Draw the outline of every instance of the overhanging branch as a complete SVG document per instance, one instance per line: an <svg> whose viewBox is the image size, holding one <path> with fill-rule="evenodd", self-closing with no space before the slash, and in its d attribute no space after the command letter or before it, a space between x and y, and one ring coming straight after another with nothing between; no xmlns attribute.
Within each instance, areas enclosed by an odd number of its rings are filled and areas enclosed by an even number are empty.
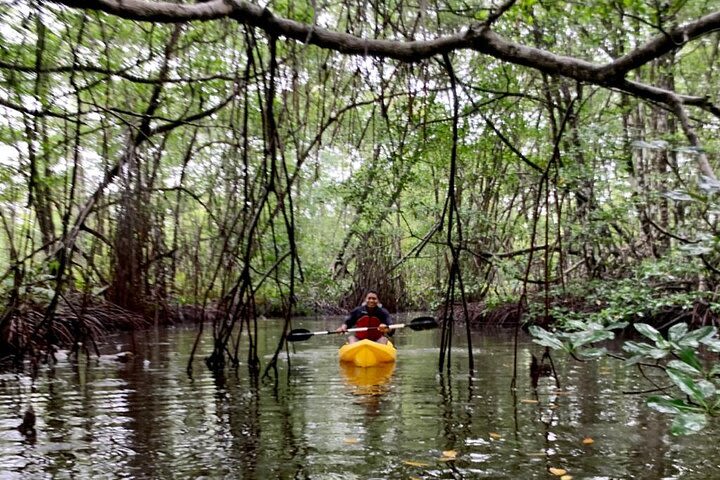
<svg viewBox="0 0 720 480"><path fill-rule="evenodd" d="M513 42L493 32L489 26L515 2L508 1L484 22L473 25L461 32L424 41L369 39L308 24L277 16L266 8L240 0L215 0L193 4L182 4L141 0L52 0L75 9L100 11L126 19L162 23L184 23L194 21L208 21L229 18L241 24L262 29L272 36L279 36L346 54L390 58L405 62L414 62L460 50L472 50L514 64L592 84L618 89L644 99L659 101L668 93L687 103L704 109L720 117L720 109L703 97L685 97L666 90L625 80L626 74L665 54L709 33L720 29L720 12L713 12L694 21L667 31L625 55L607 64L597 64L578 58L565 56Z"/></svg>

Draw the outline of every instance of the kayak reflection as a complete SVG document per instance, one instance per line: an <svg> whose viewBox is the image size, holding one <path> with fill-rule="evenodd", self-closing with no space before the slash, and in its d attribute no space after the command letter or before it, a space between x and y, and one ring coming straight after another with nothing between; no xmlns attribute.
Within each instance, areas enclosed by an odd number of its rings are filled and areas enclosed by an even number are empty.
<svg viewBox="0 0 720 480"><path fill-rule="evenodd" d="M340 362L340 367L344 378L347 384L351 386L355 395L381 395L389 390L389 383L395 369L395 363L382 363L372 367L360 367L348 362Z"/></svg>

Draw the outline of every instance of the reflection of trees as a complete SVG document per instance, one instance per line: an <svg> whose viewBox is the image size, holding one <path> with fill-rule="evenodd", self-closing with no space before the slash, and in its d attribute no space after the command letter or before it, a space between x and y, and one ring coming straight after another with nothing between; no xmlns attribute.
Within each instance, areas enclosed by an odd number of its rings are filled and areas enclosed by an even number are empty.
<svg viewBox="0 0 720 480"><path fill-rule="evenodd" d="M440 384L440 395L442 406L442 413L444 437L445 442L444 450L455 450L465 445L465 441L472 436L473 418L472 410L468 407L473 404L473 398L474 390L472 377L468 376L467 386L460 382L452 382L452 376L449 372L447 375L440 374L439 378ZM468 408L455 409L453 390L457 390L458 396L463 395L464 399L463 404L467 405ZM453 460L447 463L447 468L456 473L460 474Z"/></svg>

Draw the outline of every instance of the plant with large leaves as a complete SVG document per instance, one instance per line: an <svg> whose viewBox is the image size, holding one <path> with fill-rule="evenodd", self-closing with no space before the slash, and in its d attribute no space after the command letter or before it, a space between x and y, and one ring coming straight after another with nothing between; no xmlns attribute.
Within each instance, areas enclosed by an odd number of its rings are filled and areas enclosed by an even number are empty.
<svg viewBox="0 0 720 480"><path fill-rule="evenodd" d="M610 355L616 358L622 358L626 366L650 366L662 369L672 382L670 387L658 387L658 390L669 390L676 386L675 395L653 395L647 398L648 405L655 410L675 416L670 429L674 435L683 435L698 432L707 426L710 418L720 414L720 396L718 381L720 374L720 362L707 357L706 353L720 353L720 340L716 326L707 326L691 330L686 323L677 323L669 329L666 336L649 324L635 322L634 327L647 341L626 341L621 348L631 356L625 358L609 353L605 348L594 345L614 338L613 330L626 327L627 322L620 322L605 326L596 322L571 321L568 331L551 332L537 326L532 326L528 329L538 344L568 353L577 359Z"/></svg>

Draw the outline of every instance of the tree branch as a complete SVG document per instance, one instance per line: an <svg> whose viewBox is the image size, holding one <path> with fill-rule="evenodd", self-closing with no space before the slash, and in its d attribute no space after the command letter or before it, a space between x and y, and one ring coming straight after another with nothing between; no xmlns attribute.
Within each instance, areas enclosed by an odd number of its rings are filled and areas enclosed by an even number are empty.
<svg viewBox="0 0 720 480"><path fill-rule="evenodd" d="M272 36L279 36L346 54L389 58L411 63L458 50L469 49L511 63L601 86L618 88L640 98L658 101L670 91L623 80L627 73L691 41L720 28L720 11L711 13L696 20L663 33L629 53L607 64L598 64L577 58L565 56L510 41L493 32L489 27L515 2L507 1L484 22L473 25L463 32L422 41L406 41L362 38L348 33L338 32L274 15L269 9L240 0L215 0L194 4L182 4L141 0L52 0L68 7L85 10L97 10L123 18L140 21L164 23L179 23L216 20L230 18L244 25L260 28ZM707 100L702 97L679 98L719 115L720 109L708 106Z"/></svg>

